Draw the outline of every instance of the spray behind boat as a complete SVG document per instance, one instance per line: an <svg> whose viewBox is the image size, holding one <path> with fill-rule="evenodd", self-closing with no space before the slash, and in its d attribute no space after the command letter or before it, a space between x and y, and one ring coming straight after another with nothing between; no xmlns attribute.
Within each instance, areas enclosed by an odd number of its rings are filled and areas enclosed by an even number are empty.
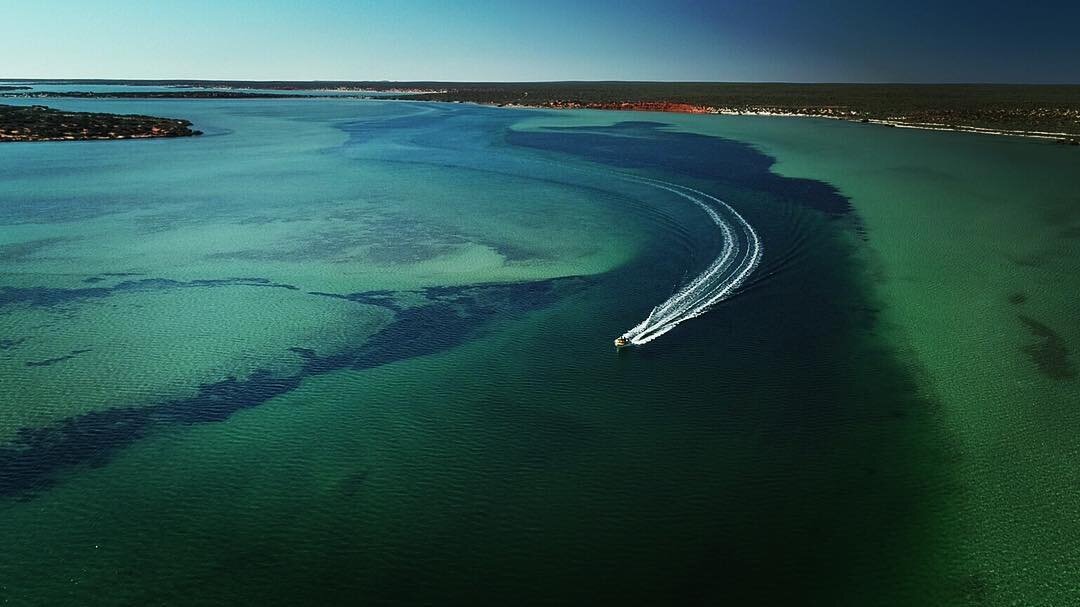
<svg viewBox="0 0 1080 607"><path fill-rule="evenodd" d="M704 271L651 311L646 319L614 340L615 348L621 349L631 345L641 345L660 337L680 323L703 314L712 306L734 294L756 268L762 257L762 242L751 225L733 208L722 200L699 190L663 181L641 177L625 177L623 178L670 192L693 203L706 212L723 235L724 244L721 253Z"/></svg>

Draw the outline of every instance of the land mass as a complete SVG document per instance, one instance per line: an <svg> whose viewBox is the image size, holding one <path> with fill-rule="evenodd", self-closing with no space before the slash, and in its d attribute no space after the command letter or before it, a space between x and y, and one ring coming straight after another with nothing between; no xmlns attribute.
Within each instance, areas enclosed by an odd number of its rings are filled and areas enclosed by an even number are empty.
<svg viewBox="0 0 1080 607"><path fill-rule="evenodd" d="M913 128L951 130L1047 138L1075 144L1080 142L1080 86L996 85L924 85L703 83L570 82L445 85L448 91L421 96L426 99L559 109L578 108L697 113L821 117Z"/></svg>
<svg viewBox="0 0 1080 607"><path fill-rule="evenodd" d="M39 105L27 106L0 105L0 142L96 140L194 136L203 134L191 128L191 122L186 120L135 115L62 111Z"/></svg>
<svg viewBox="0 0 1080 607"><path fill-rule="evenodd" d="M67 97L199 98L296 97L296 92L315 94L322 92L380 93L381 98L479 103L488 105L558 109L588 109L820 117L911 128L961 131L1043 138L1080 145L1080 85L975 85L859 84L599 82L480 83L360 81L78 80L18 81L22 83L79 85L130 85L207 88L220 90L151 92L132 91L101 93L41 91L6 93L10 96ZM228 89L248 89L267 93L234 91Z"/></svg>

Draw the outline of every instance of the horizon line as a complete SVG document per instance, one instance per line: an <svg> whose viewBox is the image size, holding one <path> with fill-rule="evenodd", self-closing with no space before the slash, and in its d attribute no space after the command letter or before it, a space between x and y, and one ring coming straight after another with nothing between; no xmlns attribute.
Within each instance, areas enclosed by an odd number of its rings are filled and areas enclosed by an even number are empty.
<svg viewBox="0 0 1080 607"><path fill-rule="evenodd" d="M260 83L341 83L418 84L632 84L697 84L714 85L718 84L745 85L828 85L836 86L859 85L955 86L1080 86L1080 82L1055 82L1049 81L1031 82L981 81L818 81L772 80L727 81L723 80L658 80L612 79L524 80L437 80L345 79L321 78L310 79L191 77L185 78L168 77L154 78L145 77L133 78L88 78L0 77L0 82L71 82L75 83L160 82L180 83L185 82L237 82Z"/></svg>

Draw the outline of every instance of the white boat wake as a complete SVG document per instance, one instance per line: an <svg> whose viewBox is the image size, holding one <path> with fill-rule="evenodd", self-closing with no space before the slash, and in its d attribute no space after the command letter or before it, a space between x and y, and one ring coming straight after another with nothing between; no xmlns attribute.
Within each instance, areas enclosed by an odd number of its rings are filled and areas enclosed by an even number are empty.
<svg viewBox="0 0 1080 607"><path fill-rule="evenodd" d="M719 256L700 274L651 311L646 319L623 334L617 343L640 345L650 342L671 330L680 323L704 314L710 307L732 295L745 281L758 265L762 256L762 247L760 239L749 223L728 204L713 196L692 188L652 179L635 177L630 179L675 194L692 202L705 211L722 232L723 246Z"/></svg>

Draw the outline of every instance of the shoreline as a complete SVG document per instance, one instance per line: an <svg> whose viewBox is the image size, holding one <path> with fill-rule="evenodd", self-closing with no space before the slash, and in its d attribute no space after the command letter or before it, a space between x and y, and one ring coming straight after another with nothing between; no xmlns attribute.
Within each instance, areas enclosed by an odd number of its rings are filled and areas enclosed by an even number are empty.
<svg viewBox="0 0 1080 607"><path fill-rule="evenodd" d="M62 111L42 105L16 106L0 104L0 143L16 143L117 140L191 137L202 135L201 131L193 129L189 120L141 115Z"/></svg>
<svg viewBox="0 0 1080 607"><path fill-rule="evenodd" d="M593 104L564 103L558 104L485 103L477 101L477 105L524 109L567 110L582 109L605 111L630 111L710 115L813 118L818 118L909 129L980 134L1044 140L1070 146L1080 146L1080 133L1001 129L963 125L952 125L936 123L912 122L896 119L862 117L853 112L846 115L837 115L829 113L818 113L762 110L744 110L676 103L632 102ZM444 101L451 104L456 101Z"/></svg>
<svg viewBox="0 0 1080 607"><path fill-rule="evenodd" d="M0 85L32 85L36 89L19 96L48 98L48 84L64 85L75 90L80 85L107 85L128 87L117 93L54 93L63 97L151 97L155 98L273 96L350 96L482 104L553 109L602 109L736 115L818 117L913 129L951 131L1059 141L1080 146L1080 84L1042 85L994 84L807 83L576 81L522 82L470 82L338 80L293 81L285 80L208 80L188 79L158 80L21 79L0 81ZM164 87L167 92L142 93L138 87ZM180 87L193 87L201 91L181 91Z"/></svg>
<svg viewBox="0 0 1080 607"><path fill-rule="evenodd" d="M534 103L483 101L459 99L431 99L424 96L444 93L447 91L416 90L332 89L297 89L299 94L272 92L241 92L230 87L222 87L229 90L205 91L140 92L82 92L26 91L0 93L0 98L25 99L90 99L99 98L122 99L346 99L412 101L447 103L469 103L482 106L520 109L626 111L711 115L817 118L910 129L978 134L1044 140L1067 146L1080 146L1080 133L1001 128L907 120L902 118L875 118L855 110L842 110L829 107L811 108L807 111L793 111L777 108L762 107L750 108L727 107L663 101L610 102L547 101ZM98 137L98 139L150 138L154 135L139 137ZM18 140L0 135L0 142ZM382 93L388 96L365 96L365 93ZM59 136L51 141L71 140Z"/></svg>

